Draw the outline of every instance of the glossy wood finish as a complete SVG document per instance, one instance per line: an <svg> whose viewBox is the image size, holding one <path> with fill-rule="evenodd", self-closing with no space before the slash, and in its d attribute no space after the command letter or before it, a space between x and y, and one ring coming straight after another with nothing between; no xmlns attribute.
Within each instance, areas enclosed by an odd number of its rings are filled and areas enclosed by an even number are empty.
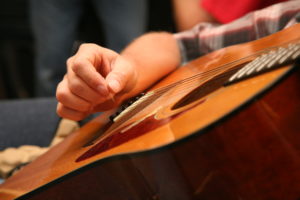
<svg viewBox="0 0 300 200"><path fill-rule="evenodd" d="M263 199L294 200L300 197L300 144L299 140L300 126L300 72L296 71L286 75L291 66L287 66L226 87L221 87L208 95L192 103L178 109L172 110L173 105L199 85L198 81L184 87L180 84L174 86L130 119L108 131L95 141L94 145L84 147L94 136L99 129L103 130L108 121L109 112L104 114L73 134L64 141L11 178L4 184L0 185L0 196L2 200L19 199L154 199L226 199L234 200L243 199ZM298 25L284 31L261 40L220 50L199 59L178 70L156 85L151 92L175 82L197 74L223 66L236 66L254 59L259 51L280 44L300 38L300 29ZM114 134L137 134L148 118L156 127L149 128L137 137L127 139L114 145L102 152L98 152L83 159L77 159ZM221 70L206 77L204 83L225 71ZM278 81L284 77L284 81ZM204 79L200 76L199 81Z"/></svg>

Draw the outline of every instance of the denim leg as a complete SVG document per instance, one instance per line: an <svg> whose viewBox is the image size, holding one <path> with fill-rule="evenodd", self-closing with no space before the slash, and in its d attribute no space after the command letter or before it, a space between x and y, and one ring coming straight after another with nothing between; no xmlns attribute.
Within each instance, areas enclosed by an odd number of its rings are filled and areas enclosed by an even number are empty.
<svg viewBox="0 0 300 200"><path fill-rule="evenodd" d="M62 78L66 71L66 60L71 54L72 47L76 36L76 30L82 7L80 0L30 0L30 10L32 27L35 41L36 59L35 57L36 83L35 81L36 89L36 96L54 96L57 85Z"/></svg>
<svg viewBox="0 0 300 200"><path fill-rule="evenodd" d="M107 45L107 47L119 52L129 43L134 39L142 34L146 31L147 25L148 8L147 4L147 0L93 0L97 14L100 19L101 23L103 27L104 34Z"/></svg>
<svg viewBox="0 0 300 200"><path fill-rule="evenodd" d="M44 147L48 146L53 138L59 122L60 120L56 113L56 108L57 102L55 98L42 98L38 99L35 99L0 101L0 145L0 151L8 147L17 147L21 145L36 145Z"/></svg>

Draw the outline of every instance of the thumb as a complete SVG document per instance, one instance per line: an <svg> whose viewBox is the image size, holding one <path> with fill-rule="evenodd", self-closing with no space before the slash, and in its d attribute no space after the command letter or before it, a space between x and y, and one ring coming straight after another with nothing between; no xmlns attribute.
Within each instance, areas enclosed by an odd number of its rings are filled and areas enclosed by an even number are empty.
<svg viewBox="0 0 300 200"><path fill-rule="evenodd" d="M130 62L123 58L124 57L119 56L112 64L111 71L106 77L106 81L109 89L115 94L120 92L129 90L133 87L136 80L136 74L133 66Z"/></svg>

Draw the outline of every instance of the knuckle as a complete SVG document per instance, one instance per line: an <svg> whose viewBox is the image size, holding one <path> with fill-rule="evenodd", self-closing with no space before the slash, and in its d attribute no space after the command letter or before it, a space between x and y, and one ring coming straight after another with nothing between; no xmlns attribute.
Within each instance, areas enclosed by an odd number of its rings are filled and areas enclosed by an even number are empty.
<svg viewBox="0 0 300 200"><path fill-rule="evenodd" d="M84 49L95 48L99 46L93 43L84 43L82 44L81 44L79 48Z"/></svg>
<svg viewBox="0 0 300 200"><path fill-rule="evenodd" d="M80 49L84 49L90 46L92 44L88 43L82 43L79 47Z"/></svg>
<svg viewBox="0 0 300 200"><path fill-rule="evenodd" d="M77 58L73 58L71 67L74 72L76 73L80 72L82 68L86 65L86 60L82 58L78 57Z"/></svg>
<svg viewBox="0 0 300 200"><path fill-rule="evenodd" d="M71 66L71 65L73 62L73 57L71 57L66 60L66 64L67 66Z"/></svg>
<svg viewBox="0 0 300 200"><path fill-rule="evenodd" d="M71 92L78 95L78 94L82 94L84 91L84 89L82 85L79 81L75 80L73 80L69 82L69 88Z"/></svg>
<svg viewBox="0 0 300 200"><path fill-rule="evenodd" d="M64 102L65 102L69 95L68 92L67 92L63 90L57 90L56 95L56 97L58 101L63 103Z"/></svg>
<svg viewBox="0 0 300 200"><path fill-rule="evenodd" d="M70 113L69 114L68 109L63 106L64 105L58 104L56 111L56 112L60 117L65 118L76 121L83 120L81 119L85 118L86 114L83 112L77 111Z"/></svg>
<svg viewBox="0 0 300 200"><path fill-rule="evenodd" d="M64 113L65 114L62 104L60 107L59 103L56 110L56 112L60 117L64 117Z"/></svg>
<svg viewBox="0 0 300 200"><path fill-rule="evenodd" d="M93 43L84 43L80 45L79 48L79 52L84 52L94 50L98 48L99 48L99 46Z"/></svg>

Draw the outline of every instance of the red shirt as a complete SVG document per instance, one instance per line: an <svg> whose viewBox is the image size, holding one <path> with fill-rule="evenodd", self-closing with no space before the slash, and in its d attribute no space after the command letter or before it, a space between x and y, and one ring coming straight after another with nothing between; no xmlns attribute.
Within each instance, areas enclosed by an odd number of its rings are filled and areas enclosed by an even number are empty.
<svg viewBox="0 0 300 200"><path fill-rule="evenodd" d="M252 11L259 9L261 9L270 5L281 2L285 1L287 0L201 0L201 6L213 16L218 22L223 23L227 23L241 17L246 14Z"/></svg>

